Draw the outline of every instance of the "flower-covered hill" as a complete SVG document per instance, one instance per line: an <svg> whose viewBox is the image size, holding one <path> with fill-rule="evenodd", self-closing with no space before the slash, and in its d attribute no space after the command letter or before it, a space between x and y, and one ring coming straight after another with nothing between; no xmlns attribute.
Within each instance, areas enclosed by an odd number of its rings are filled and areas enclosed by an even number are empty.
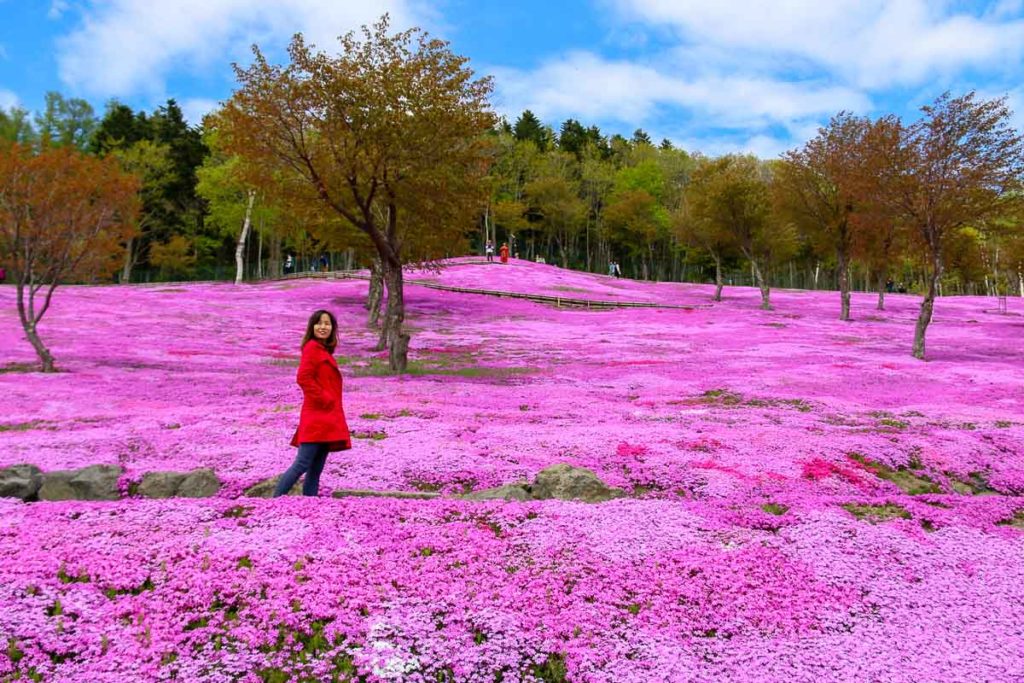
<svg viewBox="0 0 1024 683"><path fill-rule="evenodd" d="M385 377L383 355L372 352L375 336L364 324L365 281L288 281L241 287L223 284L71 288L60 291L42 329L64 371L53 376L16 372L0 374L6 405L0 466L28 461L48 470L102 463L123 464L131 479L147 471L213 467L228 485L221 494L234 497L243 487L276 474L292 455L288 446L301 397L294 380L298 338L310 311L326 305L339 315L348 412L358 448L328 462L325 487L456 490L509 483L560 460L592 468L612 485L647 489L654 495L716 496L763 487L892 490L888 483L840 473L851 469L851 452L891 467L919 464L943 488L976 472L996 490L1011 494L1024 489L1023 360L1019 350L1020 316L991 313L992 301L980 298L942 298L929 337L929 363L916 362L908 353L917 301L909 296L889 296L886 311L874 311L874 296L854 295L854 322L836 321L837 295L823 292L776 291L774 312L759 311L756 290L727 288L725 301L710 306L708 286L623 281L524 262L454 265L432 278L446 284L508 290L529 283L546 292L566 282L579 298L603 298L608 287L623 287L634 301L649 298L702 306L688 309L623 309L591 311L408 286L412 376ZM3 288L0 327L4 364L32 361L12 311L13 288Z"/></svg>
<svg viewBox="0 0 1024 683"><path fill-rule="evenodd" d="M918 300L896 294L877 312L873 295L854 295L854 321L839 322L836 293L775 291L775 311L760 311L757 291L727 287L724 301L712 304L708 286L631 282L522 262L505 266L466 259L438 273L414 272L409 277L456 287L682 305L690 307L592 310L407 286L408 325L413 335L409 375L392 378L365 322L365 280L294 280L237 287L225 284L61 288L41 329L63 372L51 375L18 371L33 359L13 313L14 288L0 287L1 466L30 461L46 471L109 462L125 467L125 485L151 471L212 467L225 483L217 498L26 504L0 499L0 646L0 680L95 681L435 681L990 682L1024 681L1024 367L1019 300L1003 315L982 298L941 298L928 339L928 363L908 355ZM265 500L239 496L248 485L278 474L292 459L289 441L302 397L294 382L300 334L308 314L323 306L339 315L346 408L356 437L354 450L330 456L321 487L458 492L527 479L558 461L590 468L629 496L606 503L300 498Z"/></svg>

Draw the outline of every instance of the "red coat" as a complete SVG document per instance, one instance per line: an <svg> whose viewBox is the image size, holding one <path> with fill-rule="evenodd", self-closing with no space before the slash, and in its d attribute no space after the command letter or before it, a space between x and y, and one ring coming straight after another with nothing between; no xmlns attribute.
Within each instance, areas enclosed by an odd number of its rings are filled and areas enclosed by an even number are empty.
<svg viewBox="0 0 1024 683"><path fill-rule="evenodd" d="M351 449L351 439L342 404L342 378L335 359L322 344L315 340L311 340L304 345L297 374L297 382L302 389L304 398L301 410L299 424L291 443L292 447L309 442L330 443L330 451Z"/></svg>

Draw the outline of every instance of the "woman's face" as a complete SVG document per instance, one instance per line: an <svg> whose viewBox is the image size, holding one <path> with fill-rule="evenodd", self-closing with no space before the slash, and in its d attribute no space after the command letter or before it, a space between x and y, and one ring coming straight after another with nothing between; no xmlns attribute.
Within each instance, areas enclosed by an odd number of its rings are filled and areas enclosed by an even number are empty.
<svg viewBox="0 0 1024 683"><path fill-rule="evenodd" d="M320 318L313 327L315 338L319 340L325 341L330 337L332 330L331 318L326 314L321 314Z"/></svg>

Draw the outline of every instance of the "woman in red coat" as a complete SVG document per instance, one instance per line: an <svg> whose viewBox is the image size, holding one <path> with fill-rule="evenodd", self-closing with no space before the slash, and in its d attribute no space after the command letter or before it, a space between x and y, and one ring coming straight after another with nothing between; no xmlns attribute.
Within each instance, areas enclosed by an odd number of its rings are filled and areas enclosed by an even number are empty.
<svg viewBox="0 0 1024 683"><path fill-rule="evenodd" d="M310 317L303 340L301 359L297 374L297 382L304 393L299 425L290 445L298 447L296 459L289 469L281 475L273 495L277 497L286 494L304 473L303 496L317 496L319 487L319 481L328 453L351 448L351 439L342 404L342 378L333 354L337 344L337 324L333 314L319 309Z"/></svg>

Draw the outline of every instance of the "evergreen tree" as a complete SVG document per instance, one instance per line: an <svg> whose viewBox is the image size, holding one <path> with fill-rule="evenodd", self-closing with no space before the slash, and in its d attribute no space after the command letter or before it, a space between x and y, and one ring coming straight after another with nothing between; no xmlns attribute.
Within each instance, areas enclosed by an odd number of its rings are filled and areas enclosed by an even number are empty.
<svg viewBox="0 0 1024 683"><path fill-rule="evenodd" d="M529 110L525 110L513 126L513 133L516 139L520 141L532 141L540 151L546 151L549 140L549 136L540 120Z"/></svg>
<svg viewBox="0 0 1024 683"><path fill-rule="evenodd" d="M631 141L634 146L645 145L652 145L652 141L649 135L642 129L639 128L634 131Z"/></svg>
<svg viewBox="0 0 1024 683"><path fill-rule="evenodd" d="M95 154L105 154L114 149L130 147L136 143L145 140L152 140L153 132L149 120L144 112L134 112L132 108L116 100L111 100L107 105L105 113L96 128L89 143L89 151Z"/></svg>

